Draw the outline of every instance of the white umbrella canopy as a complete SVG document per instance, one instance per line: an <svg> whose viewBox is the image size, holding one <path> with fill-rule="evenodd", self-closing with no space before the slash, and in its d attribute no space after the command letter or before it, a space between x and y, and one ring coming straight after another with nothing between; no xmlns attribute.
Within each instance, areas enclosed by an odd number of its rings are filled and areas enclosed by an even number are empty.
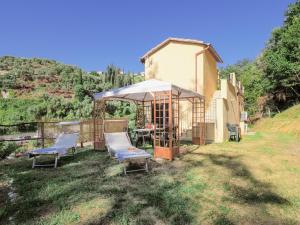
<svg viewBox="0 0 300 225"><path fill-rule="evenodd" d="M198 93L179 87L168 82L156 80L157 79L151 79L142 82L127 86L119 88L113 89L109 91L102 92L94 94L94 100L115 99L120 99L136 101L150 101L154 99L154 93L157 92L167 93L172 90L172 94L178 95L179 99L196 97L201 98L205 98Z"/></svg>

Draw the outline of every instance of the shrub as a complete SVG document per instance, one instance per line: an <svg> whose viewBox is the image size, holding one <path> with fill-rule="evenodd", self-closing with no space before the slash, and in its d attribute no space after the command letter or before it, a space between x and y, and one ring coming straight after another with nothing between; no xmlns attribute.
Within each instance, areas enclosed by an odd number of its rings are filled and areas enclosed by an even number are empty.
<svg viewBox="0 0 300 225"><path fill-rule="evenodd" d="M85 96L85 91L82 85L76 85L75 88L75 96L79 101L83 101Z"/></svg>
<svg viewBox="0 0 300 225"><path fill-rule="evenodd" d="M17 147L16 143L12 142L1 142L0 145L0 159L3 159L9 155L17 150L18 146Z"/></svg>

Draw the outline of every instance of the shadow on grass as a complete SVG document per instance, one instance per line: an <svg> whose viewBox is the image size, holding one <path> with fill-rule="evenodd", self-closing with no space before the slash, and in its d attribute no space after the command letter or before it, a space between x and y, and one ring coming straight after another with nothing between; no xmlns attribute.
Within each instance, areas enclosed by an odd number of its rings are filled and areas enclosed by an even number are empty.
<svg viewBox="0 0 300 225"><path fill-rule="evenodd" d="M268 183L262 182L256 179L247 167L247 166L243 164L240 160L240 156L230 156L222 154L217 154L195 153L195 152L190 154L195 154L203 156L209 159L212 163L216 165L221 166L229 170L233 177L237 177L246 181L248 185L247 187L243 187L232 184L231 183L229 188L232 194L237 201L241 201L250 204L263 203L278 204L280 205L285 204L287 205L291 203L288 200L284 198L272 191L272 186Z"/></svg>
<svg viewBox="0 0 300 225"><path fill-rule="evenodd" d="M64 218L63 212L67 212L65 216L69 222L74 223L80 221L80 215L74 213L73 207L84 202L88 202L101 196L112 201L112 206L104 206L107 210L103 216L92 218L85 224L154 224L158 221L165 221L171 224L188 224L192 221L192 217L189 211L191 206L189 200L183 197L180 192L180 184L175 181L170 181L161 177L161 173L166 171L158 170L159 164L151 163L157 168L148 174L144 173L136 173L125 176L118 174L107 176L107 168L111 168L118 164L104 152L87 151L77 153L74 157L62 158L57 169L51 168L43 168L31 169L31 161L26 159L20 159L8 164L4 165L3 172L14 179L13 185L16 189L20 197L12 204L7 205L2 220L5 224L9 224L9 217L13 218L11 224L61 224ZM80 209L88 211L90 209Z"/></svg>
<svg viewBox="0 0 300 225"><path fill-rule="evenodd" d="M216 225L234 225L234 223L224 215L219 215L219 217L218 215L216 219L215 219L213 224Z"/></svg>
<svg viewBox="0 0 300 225"><path fill-rule="evenodd" d="M142 225L167 224L181 225L190 224L193 220L191 212L192 204L189 199L183 196L181 192L181 183L169 175L173 172L172 163L168 163L168 168L171 169L167 172L163 170L159 164L152 162L152 167L154 167L151 173L147 174L143 173L130 174L124 178L124 182L122 182L122 192L115 193L115 203L108 213L98 221L90 224L108 225L109 224L133 224Z"/></svg>
<svg viewBox="0 0 300 225"><path fill-rule="evenodd" d="M93 177L96 173L92 169L97 163L93 161L91 162L85 161L94 154L91 152L80 152L73 157L68 157L60 159L58 168L41 168L31 169L31 161L27 159L17 159L16 163L5 164L3 167L3 171L14 180L13 184L20 198L14 203L8 204L5 213L6 217L13 217L15 222L18 224L32 224L34 220L50 212L54 212L69 206L68 203L72 196L90 191L89 181L93 180L89 177ZM100 163L104 166L108 163L107 157L103 156L98 159L99 160L97 164ZM42 161L47 163L49 159L43 159ZM97 172L101 172L101 171L98 166ZM88 170L84 168L86 166Z"/></svg>
<svg viewBox="0 0 300 225"><path fill-rule="evenodd" d="M297 224L297 221L285 218L278 218L272 217L265 215L261 215L254 213L257 209L263 212L267 211L267 205L271 204L279 206L287 206L291 205L290 201L276 193L272 190L273 188L271 184L264 182L260 181L254 177L246 165L241 162L241 156L231 156L223 154L213 154L197 152L193 152L189 154L200 156L210 161L214 165L220 166L230 172L231 175L228 180L224 185L232 198L226 199L226 201L234 202L240 204L243 208L243 205L252 207L253 211L253 215L249 215L248 218L256 223L263 224ZM214 219L214 224L226 224L230 225L235 223L229 219L226 214L221 213ZM230 180L233 178L237 178L237 180L241 180L244 185L236 184ZM248 221L247 223L253 223Z"/></svg>
<svg viewBox="0 0 300 225"><path fill-rule="evenodd" d="M162 224L171 224L178 225L195 223L193 207L201 207L201 201L195 206L191 200L193 193L198 193L206 189L206 184L201 181L189 182L186 172L191 169L207 166L203 160L204 159L229 171L233 178L238 178L248 183L246 187L237 185L231 182L227 184L229 193L233 197L228 200L252 206L261 204L263 208L265 204L288 205L289 201L272 191L272 186L256 179L246 166L242 163L239 156L230 156L223 154L208 154L194 151L188 154L201 156L190 159L179 160L175 162L169 162L164 165L160 165L154 162L152 164L153 170L149 173L135 173L124 176L117 171L118 163L110 158L106 152L84 151L77 153L75 157L61 158L58 169L46 168L31 169L31 161L25 159L3 165L3 172L14 179L13 185L17 190L19 197L15 203L8 204L3 215L5 223L9 224L8 218L13 217L14 224L62 224L64 217L56 219L63 212L68 212L66 216L70 223L81 222L81 216L72 211L73 207L100 197L111 200L111 205L104 205L104 210L100 217L92 217L86 224L139 224L143 225ZM211 223L218 224L235 224L226 213L219 211ZM272 220L275 224L285 223L282 219ZM89 208L81 208L82 212L88 214ZM263 220L267 223L271 220ZM186 197L187 192L190 198Z"/></svg>

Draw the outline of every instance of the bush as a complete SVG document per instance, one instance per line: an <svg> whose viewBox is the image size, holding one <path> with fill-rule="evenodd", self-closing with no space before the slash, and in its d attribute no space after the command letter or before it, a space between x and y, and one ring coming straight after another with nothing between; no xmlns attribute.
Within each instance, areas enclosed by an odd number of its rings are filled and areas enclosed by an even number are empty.
<svg viewBox="0 0 300 225"><path fill-rule="evenodd" d="M18 99L14 98L16 99L0 99L0 124L14 124L25 121L26 122L30 122L35 120L35 114L33 114L31 108L40 104L41 104L42 101L38 99Z"/></svg>
<svg viewBox="0 0 300 225"><path fill-rule="evenodd" d="M83 101L86 93L85 90L82 85L76 85L75 88L75 96L79 101Z"/></svg>
<svg viewBox="0 0 300 225"><path fill-rule="evenodd" d="M0 159L3 159L9 155L17 150L18 146L17 147L16 143L12 142L1 142L0 145Z"/></svg>

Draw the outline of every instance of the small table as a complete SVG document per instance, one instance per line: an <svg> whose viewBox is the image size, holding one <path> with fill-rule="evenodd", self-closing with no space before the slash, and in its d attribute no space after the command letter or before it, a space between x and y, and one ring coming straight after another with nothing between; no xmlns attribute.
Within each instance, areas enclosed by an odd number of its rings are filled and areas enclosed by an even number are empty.
<svg viewBox="0 0 300 225"><path fill-rule="evenodd" d="M151 138L151 133L155 130L151 128L143 128L141 129L135 129L134 132L135 132L137 136L137 141L139 137L142 137L143 145L144 147L145 145L145 137L147 137Z"/></svg>

